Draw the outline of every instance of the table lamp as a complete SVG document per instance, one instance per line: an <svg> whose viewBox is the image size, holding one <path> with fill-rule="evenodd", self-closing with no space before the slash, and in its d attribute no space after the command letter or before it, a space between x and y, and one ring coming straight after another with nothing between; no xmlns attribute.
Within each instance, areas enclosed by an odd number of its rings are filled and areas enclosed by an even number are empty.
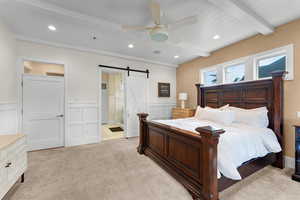
<svg viewBox="0 0 300 200"><path fill-rule="evenodd" d="M185 107L185 101L187 100L188 96L188 94L186 93L179 93L179 100L181 100L181 108L184 109Z"/></svg>

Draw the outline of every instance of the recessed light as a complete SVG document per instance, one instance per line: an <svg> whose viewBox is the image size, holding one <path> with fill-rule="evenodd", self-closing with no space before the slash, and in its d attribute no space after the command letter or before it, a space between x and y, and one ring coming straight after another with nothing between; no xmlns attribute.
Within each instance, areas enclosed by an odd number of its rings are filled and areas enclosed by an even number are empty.
<svg viewBox="0 0 300 200"><path fill-rule="evenodd" d="M160 54L162 52L158 50L154 50L153 53L156 54Z"/></svg>
<svg viewBox="0 0 300 200"><path fill-rule="evenodd" d="M50 31L56 31L56 27L53 25L49 25L48 28Z"/></svg>
<svg viewBox="0 0 300 200"><path fill-rule="evenodd" d="M220 39L220 35L216 35L212 38L216 40Z"/></svg>
<svg viewBox="0 0 300 200"><path fill-rule="evenodd" d="M180 57L177 55L174 56L175 60L176 59Z"/></svg>
<svg viewBox="0 0 300 200"><path fill-rule="evenodd" d="M128 47L129 48L134 48L134 45L133 44L129 44Z"/></svg>

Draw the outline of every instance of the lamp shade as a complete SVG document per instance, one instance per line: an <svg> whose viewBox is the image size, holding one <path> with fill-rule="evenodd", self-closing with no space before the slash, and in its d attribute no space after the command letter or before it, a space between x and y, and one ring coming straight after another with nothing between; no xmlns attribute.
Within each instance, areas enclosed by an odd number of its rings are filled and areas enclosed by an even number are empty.
<svg viewBox="0 0 300 200"><path fill-rule="evenodd" d="M187 100L188 98L188 94L186 93L179 93L179 100Z"/></svg>

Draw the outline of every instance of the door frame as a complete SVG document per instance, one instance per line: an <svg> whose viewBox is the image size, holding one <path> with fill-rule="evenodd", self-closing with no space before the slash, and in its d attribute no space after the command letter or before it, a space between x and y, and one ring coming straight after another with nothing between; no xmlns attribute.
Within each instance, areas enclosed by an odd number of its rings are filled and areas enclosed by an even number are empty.
<svg viewBox="0 0 300 200"><path fill-rule="evenodd" d="M102 81L102 72L103 70L99 67L98 68L98 88L98 128L100 135L99 142L103 141L102 140L102 117L101 113L102 109L102 91L101 93L102 85L101 87ZM124 134L125 138L128 138L127 131L127 100L126 102L127 96L127 82L126 75L127 77L127 72L113 69L107 69L103 71L107 71L119 72L122 74L124 86L124 110L123 114L124 128ZM149 97L150 83L149 79L145 79L147 80L146 87L147 87L146 92L146 107L147 113L149 110Z"/></svg>
<svg viewBox="0 0 300 200"><path fill-rule="evenodd" d="M68 79L68 69L67 65L63 62L50 60L46 59L41 59L29 57L20 57L17 62L17 113L19 117L18 118L18 132L21 133L23 132L23 116L22 112L23 106L23 98L22 81L22 77L24 73L24 64L23 66L24 61L30 61L51 64L63 65L64 67L64 118L64 134L63 132L64 138L63 136L64 142L63 140L64 147L69 146L68 141L68 122L69 118L68 105L68 83L67 85Z"/></svg>
<svg viewBox="0 0 300 200"><path fill-rule="evenodd" d="M102 87L102 70L99 66L97 72L98 76L98 128L100 136L99 138L99 142L103 141L102 140L102 114L101 116L102 108L102 91L101 93ZM126 92L124 92L124 106L123 119L124 125L123 123L124 129L124 136L127 137L127 113L126 96ZM113 72L118 72L122 74L123 81L124 87L124 91L125 91L127 86L126 81L126 73L123 71L111 69L107 69L103 71Z"/></svg>

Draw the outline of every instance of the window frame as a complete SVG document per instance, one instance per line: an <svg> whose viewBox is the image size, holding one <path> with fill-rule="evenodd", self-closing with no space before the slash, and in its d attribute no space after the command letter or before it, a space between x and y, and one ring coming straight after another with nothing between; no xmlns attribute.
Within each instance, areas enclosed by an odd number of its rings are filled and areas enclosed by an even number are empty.
<svg viewBox="0 0 300 200"><path fill-rule="evenodd" d="M258 78L258 62L262 59L264 59L276 56L282 55L286 55L286 70L288 73L284 78L284 80L294 80L294 44L290 44L285 46L284 46L270 50L244 57L240 58L227 62L200 69L200 83L206 86L218 85L223 84L234 84L242 82L257 80L269 79L273 77ZM226 82L226 68L235 65L239 64L245 64L245 77L244 81L234 82ZM216 84L206 85L204 83L204 73L209 71L217 71L217 80Z"/></svg>
<svg viewBox="0 0 300 200"><path fill-rule="evenodd" d="M218 66L211 66L213 67L208 67L200 70L201 84L205 85L206 86L212 86L220 84L220 82L218 74ZM210 71L216 71L217 73L217 80L215 84L212 84L206 85L204 79L205 81L204 74L204 73L208 72L212 72Z"/></svg>
<svg viewBox="0 0 300 200"><path fill-rule="evenodd" d="M242 82L246 81L246 76L247 60L250 58L246 57L248 58L239 59L234 61L235 62L230 62L223 65L222 69L223 73L223 79L222 83L225 84L229 84ZM244 76L245 76L243 81L234 82L232 81L227 82L226 79L226 70L227 68L239 65L243 65L242 64L244 65Z"/></svg>
<svg viewBox="0 0 300 200"><path fill-rule="evenodd" d="M262 60L272 58L278 56L285 56L286 58L285 66L287 69L287 55L284 53L280 53L278 54L274 54L261 57L256 59L255 62L255 70L254 68L255 72L256 80L260 80L269 79L273 77L271 76L267 77L259 78L259 62Z"/></svg>
<svg viewBox="0 0 300 200"><path fill-rule="evenodd" d="M258 77L259 73L259 69L258 71L259 65L259 61L263 59L266 59L271 58L276 56L285 55L286 57L286 70L288 73L284 78L284 80L293 80L294 78L294 51L293 44L282 47L281 47L267 51L254 55L253 68L253 76L254 74L253 80L260 80L269 79L273 77L268 77L260 78Z"/></svg>

